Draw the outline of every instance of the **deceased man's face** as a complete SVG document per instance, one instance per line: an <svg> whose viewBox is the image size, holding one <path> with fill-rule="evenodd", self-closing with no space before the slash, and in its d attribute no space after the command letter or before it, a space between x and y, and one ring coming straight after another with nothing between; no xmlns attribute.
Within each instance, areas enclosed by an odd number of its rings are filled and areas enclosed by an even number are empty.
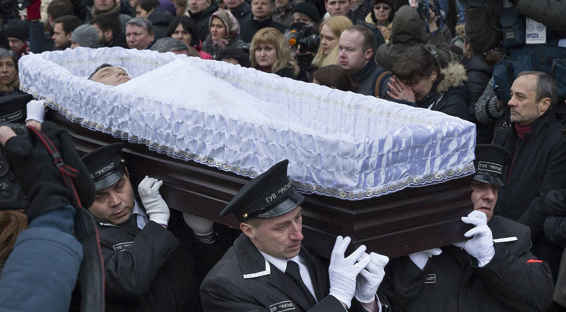
<svg viewBox="0 0 566 312"><path fill-rule="evenodd" d="M112 66L108 67L104 67L92 75L91 80L102 83L107 85L116 86L126 82L131 79L128 74L123 68Z"/></svg>

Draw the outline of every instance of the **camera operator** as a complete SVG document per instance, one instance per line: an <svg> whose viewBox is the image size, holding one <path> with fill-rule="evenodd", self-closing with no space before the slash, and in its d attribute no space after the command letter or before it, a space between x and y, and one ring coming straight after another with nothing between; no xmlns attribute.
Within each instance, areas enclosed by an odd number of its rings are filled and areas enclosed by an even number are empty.
<svg viewBox="0 0 566 312"><path fill-rule="evenodd" d="M290 28L285 35L299 67L300 71L297 79L308 82L312 82L312 74L316 68L312 63L320 42L320 37L315 28L311 25L306 24L302 22L292 23Z"/></svg>

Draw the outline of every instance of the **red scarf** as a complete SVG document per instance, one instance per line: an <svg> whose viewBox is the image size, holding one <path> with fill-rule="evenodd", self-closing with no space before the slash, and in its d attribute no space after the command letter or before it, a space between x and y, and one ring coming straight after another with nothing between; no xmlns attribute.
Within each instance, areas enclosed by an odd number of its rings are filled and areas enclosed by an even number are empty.
<svg viewBox="0 0 566 312"><path fill-rule="evenodd" d="M531 125L520 125L517 123L515 123L514 126L516 132L518 137L522 140L524 140L526 135L530 133L531 133L532 128Z"/></svg>

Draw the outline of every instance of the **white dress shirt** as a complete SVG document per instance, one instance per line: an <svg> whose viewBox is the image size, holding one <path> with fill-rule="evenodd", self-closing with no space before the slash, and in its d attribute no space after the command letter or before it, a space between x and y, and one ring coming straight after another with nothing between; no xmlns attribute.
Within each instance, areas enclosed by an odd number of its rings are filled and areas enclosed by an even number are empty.
<svg viewBox="0 0 566 312"><path fill-rule="evenodd" d="M310 275L304 259L298 255L293 258L289 259L282 259L274 257L263 252L259 251L268 262L284 273L286 270L287 265L287 261L294 261L298 264L299 268L300 275L303 282L317 303L319 301L315 294L314 289Z"/></svg>

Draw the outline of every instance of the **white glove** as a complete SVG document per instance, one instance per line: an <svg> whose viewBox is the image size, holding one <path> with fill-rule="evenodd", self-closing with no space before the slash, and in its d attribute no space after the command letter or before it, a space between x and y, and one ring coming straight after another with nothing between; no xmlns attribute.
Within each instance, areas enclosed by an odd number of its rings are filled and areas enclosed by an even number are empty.
<svg viewBox="0 0 566 312"><path fill-rule="evenodd" d="M482 267L486 265L491 261L495 254L495 248L494 250L492 231L487 225L487 218L486 214L480 211L474 210L467 216L461 218L462 222L474 225L474 227L465 233L464 236L470 238L470 239L465 242L464 249L467 253L478 260L478 266Z"/></svg>
<svg viewBox="0 0 566 312"><path fill-rule="evenodd" d="M185 222L193 231L197 236L205 236L209 235L213 233L213 224L214 222L208 219L185 212L183 212L183 217Z"/></svg>
<svg viewBox="0 0 566 312"><path fill-rule="evenodd" d="M374 301L376 296L377 291L385 275L385 267L389 261L389 257L372 252L370 254L370 261L364 270L363 269L357 277L356 284L355 298L362 303L369 303Z"/></svg>
<svg viewBox="0 0 566 312"><path fill-rule="evenodd" d="M145 208L150 220L165 226L168 225L170 214L169 208L159 192L159 190L163 182L154 178L146 176L138 185L138 190L142 203Z"/></svg>
<svg viewBox="0 0 566 312"><path fill-rule="evenodd" d="M26 121L33 120L37 121L41 123L44 121L45 107L45 101L43 100L32 100L27 103L26 108Z"/></svg>
<svg viewBox="0 0 566 312"><path fill-rule="evenodd" d="M356 288L356 278L361 271L366 267L370 260L370 256L365 251L367 246L363 245L359 246L354 252L347 257L343 256L348 246L351 241L350 237L337 236L332 252L329 268L329 273L330 289L329 294L333 296L349 308L351 305L351 301L354 296Z"/></svg>
<svg viewBox="0 0 566 312"><path fill-rule="evenodd" d="M216 243L216 235L214 231L213 226L214 222L208 219L185 212L184 211L183 217L186 224L191 228L195 235L197 240L198 240L202 243L210 245Z"/></svg>
<svg viewBox="0 0 566 312"><path fill-rule="evenodd" d="M412 261L419 269L423 270L427 263L429 258L442 254L442 250L439 248L432 248L434 249L430 249L413 253L412 252L409 256Z"/></svg>

